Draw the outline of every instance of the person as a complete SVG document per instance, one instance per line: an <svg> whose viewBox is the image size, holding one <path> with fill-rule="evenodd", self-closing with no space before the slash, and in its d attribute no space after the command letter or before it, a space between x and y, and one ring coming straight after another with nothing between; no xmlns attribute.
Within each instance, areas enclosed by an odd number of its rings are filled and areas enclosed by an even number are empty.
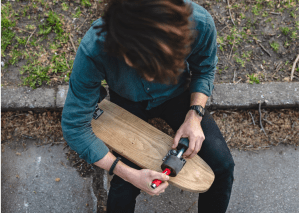
<svg viewBox="0 0 300 213"><path fill-rule="evenodd" d="M193 158L197 154L211 167L215 175L215 180L207 192L199 194L198 208L200 212L218 213L226 212L231 193L233 181L234 162L226 143L218 127L210 114L205 108L206 103L213 90L214 75L218 59L217 57L216 28L211 15L201 6L189 0L110 0L104 11L104 15L94 22L82 40L78 49L69 83L69 88L62 115L62 128L64 137L71 149L75 150L83 160L115 174L112 180L107 203L107 212L134 212L136 198L142 190L151 195L158 195L164 192L168 185L168 177L164 174L146 169L142 169L125 158L115 153L110 151L101 140L94 135L91 126L91 122L95 107L101 96L101 81L105 79L109 87L110 100L135 115L146 121L151 118L160 117L168 123L176 133L174 139L172 148L176 148L180 138L186 137L190 140L189 147L183 156L187 159ZM149 187L153 179L159 179L164 182L155 189Z"/></svg>

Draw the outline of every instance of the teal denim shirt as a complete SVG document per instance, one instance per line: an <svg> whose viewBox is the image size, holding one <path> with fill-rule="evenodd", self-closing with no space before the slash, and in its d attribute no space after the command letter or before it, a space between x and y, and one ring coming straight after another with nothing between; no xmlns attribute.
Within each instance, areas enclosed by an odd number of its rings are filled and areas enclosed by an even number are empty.
<svg viewBox="0 0 300 213"><path fill-rule="evenodd" d="M92 116L96 105L100 97L100 91L101 81L105 79L110 88L119 95L135 102L144 101L148 101L147 110L157 106L169 99L181 94L186 88L189 77L190 79L189 87L191 93L200 92L210 96L214 87L213 84L217 61L217 45L216 40L217 34L214 22L210 14L204 8L193 2L187 0L185 1L191 3L194 9L193 13L191 17L196 21L196 28L199 32L198 36L192 44L192 50L186 59L186 68L180 77L178 84L174 85L169 85L146 81L137 74L134 68L128 66L125 61L108 55L103 50L103 46L104 38L102 34L99 38L96 34L97 30L90 28L82 40L78 49L69 83L69 88L62 115L62 128L64 137L70 147L78 153L80 157L89 163L93 163L102 159L109 151L106 145L98 138L94 134L91 127ZM93 22L92 26L100 24L102 20L101 18Z"/></svg>

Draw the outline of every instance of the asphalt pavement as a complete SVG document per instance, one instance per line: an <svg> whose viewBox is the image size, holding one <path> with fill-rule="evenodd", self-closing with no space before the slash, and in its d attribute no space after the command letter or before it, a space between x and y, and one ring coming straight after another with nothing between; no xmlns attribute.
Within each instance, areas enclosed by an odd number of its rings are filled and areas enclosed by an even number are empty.
<svg viewBox="0 0 300 213"><path fill-rule="evenodd" d="M234 181L232 193L227 213L272 213L276 212L281 213L291 212L295 213L299 211L299 150L291 146L282 146L274 147L269 150L264 150L257 152L231 150L235 162ZM190 212L194 213L198 212L198 195L194 193L186 192L170 185L162 195L152 197L143 193L138 198L135 213L175 213Z"/></svg>
<svg viewBox="0 0 300 213"><path fill-rule="evenodd" d="M52 145L36 146L36 141L24 140L23 142L17 141L2 144L1 167L2 167L1 178L2 187L1 194L1 211L7 213L30 212L72 212L77 213L104 212L103 208L96 207L99 202L106 203L107 196L98 196L100 187L108 190L106 173L96 173L90 177L83 178L76 170L67 159L63 145ZM299 212L299 149L292 146L279 145L270 149L257 152L231 150L236 165L234 175L235 177L232 194L227 213L248 213ZM136 213L168 213L197 212L198 206L198 194L183 191L170 185L162 195L152 197L141 192L137 199ZM95 176L102 178L104 181L96 180L98 184L95 184Z"/></svg>

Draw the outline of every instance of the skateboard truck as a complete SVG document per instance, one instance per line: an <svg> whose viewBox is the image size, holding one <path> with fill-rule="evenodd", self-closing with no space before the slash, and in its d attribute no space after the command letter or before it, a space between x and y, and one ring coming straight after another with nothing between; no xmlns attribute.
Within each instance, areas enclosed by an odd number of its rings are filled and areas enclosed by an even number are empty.
<svg viewBox="0 0 300 213"><path fill-rule="evenodd" d="M161 173L164 173L169 176L174 177L180 172L184 165L185 165L186 161L184 158L182 158L183 153L187 150L189 146L189 142L188 138L181 138L179 141L177 148L177 152L176 150L170 150L167 154L163 159L164 162L162 163L161 168L164 171ZM151 187L154 189L159 186L162 182L161 180L156 179L152 182Z"/></svg>
<svg viewBox="0 0 300 213"><path fill-rule="evenodd" d="M96 105L95 110L93 114L93 119L95 119L95 120L99 118L103 113L104 111L99 108L98 105Z"/></svg>

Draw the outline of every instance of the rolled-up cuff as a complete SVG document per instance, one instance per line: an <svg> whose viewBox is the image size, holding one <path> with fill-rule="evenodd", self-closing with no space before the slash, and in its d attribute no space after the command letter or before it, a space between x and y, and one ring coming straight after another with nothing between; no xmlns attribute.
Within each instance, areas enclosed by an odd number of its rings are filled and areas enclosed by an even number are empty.
<svg viewBox="0 0 300 213"><path fill-rule="evenodd" d="M102 159L109 151L108 147L105 145L103 141L98 138L80 155L78 156L83 159L88 162L87 163L91 164L96 162Z"/></svg>
<svg viewBox="0 0 300 213"><path fill-rule="evenodd" d="M193 82L193 78L190 84L190 93L194 93L197 92L202 93L208 96L209 97L211 96L212 92L212 91L214 87L213 83L209 83L209 81L204 79L194 80Z"/></svg>

